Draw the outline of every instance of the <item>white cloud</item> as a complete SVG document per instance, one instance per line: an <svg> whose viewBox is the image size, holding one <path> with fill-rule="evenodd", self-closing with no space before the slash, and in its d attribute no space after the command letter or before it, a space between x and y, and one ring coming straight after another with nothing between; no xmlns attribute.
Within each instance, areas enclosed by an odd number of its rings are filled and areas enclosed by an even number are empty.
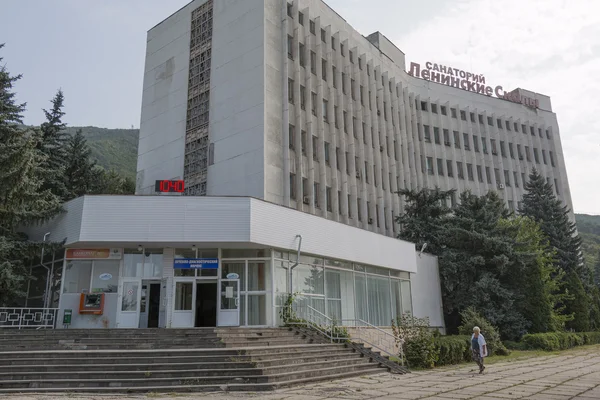
<svg viewBox="0 0 600 400"><path fill-rule="evenodd" d="M394 32L384 32L407 54L407 61L423 62L428 60L483 74L488 82L502 84L505 89L521 87L551 96L553 109L557 113L575 212L600 213L600 121L600 103L595 99L600 90L600 6L595 0L580 0L572 2L557 0L506 0L502 1L484 0L462 1L441 15L422 23L405 36L393 36Z"/></svg>

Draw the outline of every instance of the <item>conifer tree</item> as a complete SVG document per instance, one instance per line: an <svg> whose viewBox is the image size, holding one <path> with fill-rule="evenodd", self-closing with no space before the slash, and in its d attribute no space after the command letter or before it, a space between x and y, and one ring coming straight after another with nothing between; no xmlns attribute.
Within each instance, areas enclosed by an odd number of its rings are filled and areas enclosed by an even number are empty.
<svg viewBox="0 0 600 400"><path fill-rule="evenodd" d="M28 255L34 252L37 245L27 240L25 236L18 231L18 227L51 218L61 210L59 198L49 190L42 190L43 172L41 165L46 161L45 155L36 150L41 139L39 132L29 129L23 129L19 126L22 122L22 114L25 109L25 104L16 104L13 85L21 76L11 76L0 59L0 306L11 304L22 294L22 286L28 276L24 261Z"/></svg>
<svg viewBox="0 0 600 400"><path fill-rule="evenodd" d="M42 189L49 189L56 195L64 200L68 197L67 190L64 179L64 173L67 156L67 144L69 139L68 135L65 131L66 124L61 120L64 115L63 109L64 97L62 90L58 90L57 95L51 100L52 106L51 111L43 110L47 121L40 126L41 136L41 140L38 144L38 148L46 156L46 160L43 164L44 182Z"/></svg>
<svg viewBox="0 0 600 400"><path fill-rule="evenodd" d="M98 184L99 179L101 179L101 171L96 165L95 161L90 158L91 150L87 144L87 142L80 129L70 138L66 146L67 150L66 166L64 174L67 192L68 193L66 199L72 199L87 194L93 193Z"/></svg>
<svg viewBox="0 0 600 400"><path fill-rule="evenodd" d="M556 253L556 260L558 268L565 272L564 279L564 293L569 295L571 299L564 301L566 314L573 314L573 320L566 323L567 328L578 330L588 330L590 325L589 318L589 306L591 299L584 286L589 281L589 275L585 273L581 255L581 239L577 234L576 224L569 219L570 209L555 197L553 188L535 168L530 175L525 187L526 192L523 197L520 213L531 218L540 224L542 230L548 238L550 245Z"/></svg>

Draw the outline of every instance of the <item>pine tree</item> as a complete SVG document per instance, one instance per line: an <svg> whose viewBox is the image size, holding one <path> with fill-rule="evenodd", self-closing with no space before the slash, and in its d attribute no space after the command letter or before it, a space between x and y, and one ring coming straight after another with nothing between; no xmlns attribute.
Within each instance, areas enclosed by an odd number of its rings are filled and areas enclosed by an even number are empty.
<svg viewBox="0 0 600 400"><path fill-rule="evenodd" d="M43 123L40 128L42 140L38 144L38 148L46 156L46 160L43 164L44 176L44 183L41 189L49 189L63 200L68 197L68 193L64 179L64 173L67 156L67 144L69 139L68 135L65 131L66 124L62 123L62 117L66 114L62 111L64 100L63 91L59 90L51 101L52 105L51 111L43 110L47 121Z"/></svg>
<svg viewBox="0 0 600 400"><path fill-rule="evenodd" d="M402 190L397 193L405 198L405 205L404 213L396 218L395 222L399 224L400 230L398 238L415 243L417 249L421 249L424 244L427 244L426 252L437 255L441 252L441 245L444 240L443 226L446 220L451 213L451 209L447 206L447 202L450 196L454 195L454 190L445 191L435 188L434 190L424 189L419 191L409 190Z"/></svg>
<svg viewBox="0 0 600 400"><path fill-rule="evenodd" d="M26 237L18 232L19 227L51 218L61 210L59 198L52 194L50 190L42 190L43 172L41 165L46 161L45 155L36 150L41 139L39 132L29 129L20 129L25 104L16 104L12 85L22 76L11 76L2 64L0 59L0 306L10 304L15 301L18 296L22 295L22 285L28 275L24 262L28 254L34 250L36 244L28 241Z"/></svg>
<svg viewBox="0 0 600 400"><path fill-rule="evenodd" d="M72 199L87 194L93 193L99 182L102 172L96 165L95 161L90 158L91 151L81 130L78 130L75 135L70 138L67 144L67 153L66 166L64 174L66 183L67 195L66 199Z"/></svg>
<svg viewBox="0 0 600 400"><path fill-rule="evenodd" d="M584 270L581 254L581 239L577 234L576 224L569 219L570 210L557 199L554 193L553 188L535 168L530 175L525 187L526 192L523 198L522 205L518 212L529 217L539 223L542 230L548 238L550 245L556 253L556 262L559 269L565 272L564 279L564 287L565 293L570 295L571 299L564 302L566 315L573 314L574 320L567 322L566 327L572 329L589 329L589 309L587 305L591 300L585 289L585 285L589 283L589 275Z"/></svg>
<svg viewBox="0 0 600 400"><path fill-rule="evenodd" d="M489 321L498 327L503 336L514 340L522 335L528 327L529 323L515 306L522 298L514 286L514 278L523 272L523 265L516 262L514 234L508 233L506 227L501 226L500 221L509 217L510 213L506 208L502 199L493 191L480 198L466 191L460 195L460 204L455 210L454 217L450 218L443 229L443 235L446 248L439 258L440 273L442 282L443 305L445 310L447 329L454 332L460 324L460 312L471 306L476 306Z"/></svg>

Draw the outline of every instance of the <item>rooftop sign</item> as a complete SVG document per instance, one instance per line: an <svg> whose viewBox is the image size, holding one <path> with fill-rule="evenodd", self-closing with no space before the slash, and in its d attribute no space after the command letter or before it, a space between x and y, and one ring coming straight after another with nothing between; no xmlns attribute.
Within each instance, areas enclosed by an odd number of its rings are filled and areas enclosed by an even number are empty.
<svg viewBox="0 0 600 400"><path fill-rule="evenodd" d="M539 101L536 99L520 95L517 89L511 92L504 91L502 86L491 87L486 85L485 77L481 74L475 74L455 68L439 65L428 61L425 65L426 69L421 70L421 65L413 62L411 62L408 74L415 77L434 82L489 96L495 95L498 98L521 104L533 108L539 108Z"/></svg>

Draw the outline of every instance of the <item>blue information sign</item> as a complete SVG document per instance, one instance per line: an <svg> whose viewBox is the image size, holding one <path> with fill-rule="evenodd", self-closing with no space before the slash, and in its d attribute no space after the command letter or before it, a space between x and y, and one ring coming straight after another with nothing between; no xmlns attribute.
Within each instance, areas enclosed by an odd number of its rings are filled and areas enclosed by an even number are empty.
<svg viewBox="0 0 600 400"><path fill-rule="evenodd" d="M192 259L174 259L174 268L177 269L218 269L218 258L196 258Z"/></svg>

